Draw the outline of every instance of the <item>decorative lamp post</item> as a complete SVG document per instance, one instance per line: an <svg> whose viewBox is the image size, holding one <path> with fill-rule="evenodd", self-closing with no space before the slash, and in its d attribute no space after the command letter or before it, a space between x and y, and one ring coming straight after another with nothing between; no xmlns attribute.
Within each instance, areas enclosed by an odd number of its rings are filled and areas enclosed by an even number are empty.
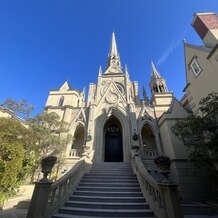
<svg viewBox="0 0 218 218"><path fill-rule="evenodd" d="M136 134L136 130L134 128L134 133L132 137L133 140L136 141L138 140L138 135Z"/></svg>
<svg viewBox="0 0 218 218"><path fill-rule="evenodd" d="M42 170L40 171L44 174L43 177L40 181L41 182L47 182L50 180L47 177L50 172L51 174L52 169L54 166L57 160L57 157L53 156L48 156L44 158L41 160L41 164Z"/></svg>
<svg viewBox="0 0 218 218"><path fill-rule="evenodd" d="M90 133L90 129L87 135L85 140L87 141L91 141L92 139L92 137Z"/></svg>

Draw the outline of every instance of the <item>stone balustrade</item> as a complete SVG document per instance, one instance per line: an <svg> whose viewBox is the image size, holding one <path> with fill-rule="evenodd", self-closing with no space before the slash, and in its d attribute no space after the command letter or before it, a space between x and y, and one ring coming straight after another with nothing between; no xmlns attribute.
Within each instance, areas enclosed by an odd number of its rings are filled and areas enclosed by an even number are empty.
<svg viewBox="0 0 218 218"><path fill-rule="evenodd" d="M83 149L71 149L69 152L69 157L82 157Z"/></svg>
<svg viewBox="0 0 218 218"><path fill-rule="evenodd" d="M158 157L158 150L156 149L149 149L143 148L142 151L142 157L145 158L152 158L152 159L156 157L157 155Z"/></svg>
<svg viewBox="0 0 218 218"><path fill-rule="evenodd" d="M138 179L144 196L150 207L153 211L156 217L159 218L182 218L183 214L179 198L177 189L177 185L172 183L159 183L148 173L143 164L140 157L135 155L136 154L132 153L132 163L133 169L136 174Z"/></svg>
<svg viewBox="0 0 218 218"><path fill-rule="evenodd" d="M27 216L27 218L50 218L52 214L54 214L58 209L70 196L83 176L85 172L86 166L85 160L81 160L68 172L62 177L55 182L54 183L49 181L45 182L41 181L35 183L35 187L31 201Z"/></svg>

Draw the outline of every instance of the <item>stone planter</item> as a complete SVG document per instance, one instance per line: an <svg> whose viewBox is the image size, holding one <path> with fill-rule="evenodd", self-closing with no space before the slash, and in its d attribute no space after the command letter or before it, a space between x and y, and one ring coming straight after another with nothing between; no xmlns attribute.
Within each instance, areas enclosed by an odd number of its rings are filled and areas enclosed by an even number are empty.
<svg viewBox="0 0 218 218"><path fill-rule="evenodd" d="M42 170L40 171L44 174L43 179L39 180L42 181L50 181L47 178L48 174L51 173L52 169L54 166L57 160L57 157L53 156L49 156L44 158L41 160L41 164Z"/></svg>

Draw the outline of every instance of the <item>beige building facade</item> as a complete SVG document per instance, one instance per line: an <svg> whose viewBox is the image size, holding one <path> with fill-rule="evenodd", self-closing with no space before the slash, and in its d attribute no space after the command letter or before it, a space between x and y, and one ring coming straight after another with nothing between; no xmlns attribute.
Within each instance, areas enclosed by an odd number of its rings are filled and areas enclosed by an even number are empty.
<svg viewBox="0 0 218 218"><path fill-rule="evenodd" d="M214 92L218 92L218 29L218 16L214 13L211 12L207 13L196 13L193 20L192 25L196 31L203 41L203 45L199 46L191 44L184 42L185 67L186 69L186 86L184 89L185 94L181 101L184 107L188 110L192 111L194 115L198 115L199 102L202 98L206 97L209 93Z"/></svg>

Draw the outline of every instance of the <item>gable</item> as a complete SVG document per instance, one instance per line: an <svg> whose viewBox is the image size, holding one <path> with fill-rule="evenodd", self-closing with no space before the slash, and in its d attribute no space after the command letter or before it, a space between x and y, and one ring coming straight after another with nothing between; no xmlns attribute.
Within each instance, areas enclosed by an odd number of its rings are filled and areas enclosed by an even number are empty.
<svg viewBox="0 0 218 218"><path fill-rule="evenodd" d="M169 111L166 113L169 114L174 118L183 118L188 116L189 115L191 114L187 112L183 106L179 103L177 99L174 98L170 107Z"/></svg>
<svg viewBox="0 0 218 218"><path fill-rule="evenodd" d="M63 85L61 86L59 90L62 91L66 91L71 89L69 85L68 81L65 81Z"/></svg>

